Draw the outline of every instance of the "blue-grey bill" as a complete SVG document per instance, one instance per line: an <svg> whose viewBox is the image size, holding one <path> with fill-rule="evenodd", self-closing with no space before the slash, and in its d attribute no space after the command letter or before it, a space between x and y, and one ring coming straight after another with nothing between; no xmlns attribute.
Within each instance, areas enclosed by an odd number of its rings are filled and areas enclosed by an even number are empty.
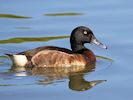
<svg viewBox="0 0 133 100"><path fill-rule="evenodd" d="M107 49L107 46L103 44L94 37L93 37L91 41L91 43L92 43L102 48Z"/></svg>

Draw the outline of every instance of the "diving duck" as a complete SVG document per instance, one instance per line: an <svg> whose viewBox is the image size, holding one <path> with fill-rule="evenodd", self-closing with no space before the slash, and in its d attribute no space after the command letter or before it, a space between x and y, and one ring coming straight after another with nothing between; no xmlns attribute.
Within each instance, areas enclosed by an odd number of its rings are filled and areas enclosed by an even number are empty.
<svg viewBox="0 0 133 100"><path fill-rule="evenodd" d="M73 30L71 33L70 39L71 49L73 50L71 50L65 48L53 46L44 46L29 50L15 54L5 54L8 55L10 57L13 63L13 65L18 66L22 66L39 67L63 67L80 66L85 66L88 64L95 63L96 59L96 57L94 53L89 49L84 46L85 43L95 44L100 47L107 49L107 47L99 41L96 38L91 30L87 27L83 26L79 26L74 29Z"/></svg>

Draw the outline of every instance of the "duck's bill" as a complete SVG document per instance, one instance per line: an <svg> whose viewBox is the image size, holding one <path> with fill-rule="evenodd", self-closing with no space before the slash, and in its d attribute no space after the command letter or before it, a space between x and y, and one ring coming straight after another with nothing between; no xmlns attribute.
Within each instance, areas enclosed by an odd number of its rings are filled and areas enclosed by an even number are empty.
<svg viewBox="0 0 133 100"><path fill-rule="evenodd" d="M96 45L102 48L107 49L107 46L103 44L93 36L91 40L91 43Z"/></svg>

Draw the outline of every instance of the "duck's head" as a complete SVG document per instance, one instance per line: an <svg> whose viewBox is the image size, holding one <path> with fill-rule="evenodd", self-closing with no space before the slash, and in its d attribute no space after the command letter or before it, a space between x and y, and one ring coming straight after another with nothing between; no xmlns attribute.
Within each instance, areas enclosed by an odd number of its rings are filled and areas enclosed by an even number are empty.
<svg viewBox="0 0 133 100"><path fill-rule="evenodd" d="M99 41L98 41L91 30L87 27L83 26L78 26L80 27L76 27L72 32L71 35L70 40L72 51L77 52L77 51L85 48L84 45L86 43L94 44L100 47L107 49L107 47Z"/></svg>

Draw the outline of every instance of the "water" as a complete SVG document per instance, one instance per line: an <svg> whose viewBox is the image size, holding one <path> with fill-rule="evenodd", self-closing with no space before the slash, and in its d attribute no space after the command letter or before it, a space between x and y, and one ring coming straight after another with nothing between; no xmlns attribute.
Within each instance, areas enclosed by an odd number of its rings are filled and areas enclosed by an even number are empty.
<svg viewBox="0 0 133 100"><path fill-rule="evenodd" d="M0 0L0 65L0 98L4 100L19 100L23 99L28 100L35 100L37 99L42 100L44 99L49 100L53 99L60 100L75 100L73 99L81 100L85 100L89 99L94 100L98 99L103 100L130 100L133 98L132 94L133 90L132 88L133 80L132 76L133 76L132 60L133 52L132 53L133 45L133 36L132 32L133 26L133 15L132 11L133 7L132 5L133 1L129 0L124 1L118 0L107 0L109 1L101 0L98 1L94 0L69 0L65 1L59 0L54 1L50 0L46 1L39 0L35 1L27 0L14 0L10 1ZM18 69L16 68L12 68L10 60L3 55L6 53L14 53L45 45L51 45L63 47L70 48L69 40L69 36L72 29L80 25L89 26L93 31L96 37L108 46L108 50L106 50L92 46L86 44L86 46L92 50L96 55L104 57L111 58L112 60L103 58L99 58L96 64L96 68L90 72L77 73L73 75L68 77L68 74L64 73L59 73L56 69L57 73L48 69L48 73L43 74L35 70L33 73L25 72L23 68ZM90 84L95 82L100 83L97 85L90 88Z"/></svg>

